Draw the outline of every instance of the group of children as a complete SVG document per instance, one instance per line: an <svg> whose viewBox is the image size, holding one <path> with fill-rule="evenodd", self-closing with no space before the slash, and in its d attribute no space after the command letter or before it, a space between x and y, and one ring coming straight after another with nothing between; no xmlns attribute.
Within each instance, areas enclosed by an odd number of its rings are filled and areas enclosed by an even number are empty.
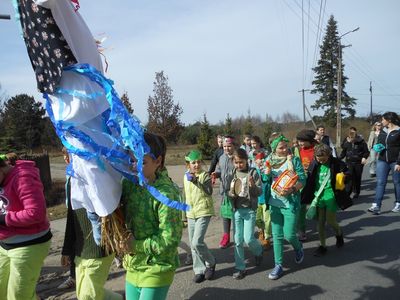
<svg viewBox="0 0 400 300"><path fill-rule="evenodd" d="M277 279L283 275L283 244L286 239L295 249L295 262L300 264L304 258L303 248L298 231L305 233L305 218L308 206L312 203L317 207L318 230L321 244L314 252L314 256L322 256L327 252L325 230L326 222L335 230L337 247L342 247L344 243L343 234L336 220L336 212L339 207L346 207L343 203L351 201L349 193L336 185L337 174L342 173L348 175L346 164L332 155L332 149L324 143L315 141L315 130L303 130L296 136L300 146L296 156L289 147L289 140L280 134L274 134L270 139L271 153L264 149L258 137L245 136L243 146L236 150L234 138L226 135L223 140L223 153L219 158L218 166L211 176L220 179L220 191L222 198L220 212L223 222L223 233L219 247L223 249L229 247L231 226L234 233L235 271L232 278L241 279L246 276L246 270L243 246L247 245L254 256L254 262L256 266L260 265L263 257L263 251L273 244L275 266L268 276L272 280ZM206 205L210 208L210 196L213 188L207 180L207 194L205 191L204 178L209 178L208 173L198 167L194 170L192 165L200 166L202 156L196 151L191 151L186 158L187 167L191 177L184 177L186 199L194 211ZM199 250L198 239L193 240L193 233L189 232L189 239L191 244L193 257L197 256L202 258L202 268L194 267L195 274L194 282L198 283L204 280L213 278L208 275L211 267L214 276L215 268L215 260L204 243L204 237L212 212L211 208L206 214L195 217L192 221L205 223L203 219L207 215L207 224L201 227L201 244L205 246ZM295 178L292 185L279 189L275 188L282 176L289 175ZM256 225L258 229L258 240L254 236ZM186 192L189 187L193 188L190 193ZM192 196L197 188L196 197Z"/></svg>
<svg viewBox="0 0 400 300"><path fill-rule="evenodd" d="M190 151L185 157L187 169L183 179L183 193L185 201L191 208L187 213L189 241L193 259L194 283L214 279L217 261L204 240L211 217L215 215L213 199L213 178L219 178L222 198L220 214L223 220L224 231L220 247L225 248L229 247L231 227L234 233L234 245L235 271L232 277L239 280L246 276L244 245L248 246L254 257L254 263L257 267L262 263L264 249L273 244L275 267L267 276L271 279L277 279L283 275L283 241L288 240L295 250L295 263L301 263L304 258L303 247L297 236L298 219L302 204L310 203L313 198L318 197L318 226L321 244L316 253L321 256L326 253L324 226L326 221L335 228L338 248L343 246L343 235L335 219L337 193L335 187L336 174L347 170L338 159L332 157L330 148L324 144L315 145L313 155L306 156L311 162L307 168L307 177L302 162L306 161L300 149L300 157L292 155L288 141L283 135L275 134L270 141L271 152L266 151L257 138L252 138L254 146L248 149L235 147L234 137L224 137L223 142L224 153L220 156L216 170L212 173L203 170L201 153L196 150ZM156 200L145 188L126 179L122 183L121 209L123 213L127 229L131 232L123 262L126 272L125 299L165 299L179 263L177 249L181 240L183 224L180 211L169 207ZM62 261L63 266L75 262L76 290L79 299L122 299L122 295L103 289L114 254L107 253L103 247L96 244L91 234L91 224L84 210L73 210L68 202L69 207ZM149 184L170 199L180 199L180 191L169 177L165 165L166 144L162 137L145 132L145 140L151 151L143 157L143 173ZM295 184L279 189L274 188L283 174L291 174L296 177ZM259 229L257 240L254 235L256 224ZM76 191L69 190L67 181L67 197ZM8 223L6 218L0 218L3 225Z"/></svg>

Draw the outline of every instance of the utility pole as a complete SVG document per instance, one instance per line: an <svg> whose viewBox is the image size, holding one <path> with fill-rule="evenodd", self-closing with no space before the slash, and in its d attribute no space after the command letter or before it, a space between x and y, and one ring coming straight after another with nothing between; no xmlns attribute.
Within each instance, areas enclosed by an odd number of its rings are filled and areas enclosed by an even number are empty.
<svg viewBox="0 0 400 300"><path fill-rule="evenodd" d="M339 37L339 46L338 61L337 82L337 120L336 127L337 125L336 138L336 145L338 149L339 149L341 141L341 132L342 128L341 123L341 96L342 92L341 79L342 70L341 72L342 64L342 60L341 56L342 52L341 40Z"/></svg>
<svg viewBox="0 0 400 300"><path fill-rule="evenodd" d="M337 124L336 141L336 145L339 149L341 141L342 121L341 110L342 102L341 104L342 90L342 48L347 47L351 46L352 45L344 46L342 47L341 42L341 38L346 35L355 31L359 30L359 27L356 28L341 35L338 39L339 48L338 51L338 63L337 84Z"/></svg>
<svg viewBox="0 0 400 300"><path fill-rule="evenodd" d="M372 102L373 104L372 95L372 81L370 81L370 90L369 88L370 94L370 120L371 126L374 122L373 121L373 115Z"/></svg>
<svg viewBox="0 0 400 300"><path fill-rule="evenodd" d="M305 97L305 92L307 91L311 91L308 89L303 89L297 92L302 92L302 100L303 114L303 118L304 126L306 126L306 112Z"/></svg>

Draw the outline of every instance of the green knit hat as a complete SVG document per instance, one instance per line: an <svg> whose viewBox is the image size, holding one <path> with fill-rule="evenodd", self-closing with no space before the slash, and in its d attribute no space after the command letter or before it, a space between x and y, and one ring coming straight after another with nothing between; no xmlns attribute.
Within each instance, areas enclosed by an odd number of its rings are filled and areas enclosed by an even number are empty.
<svg viewBox="0 0 400 300"><path fill-rule="evenodd" d="M196 150L192 150L186 154L185 159L185 160L190 162L195 161L201 160L202 159L202 155L201 155L200 151Z"/></svg>

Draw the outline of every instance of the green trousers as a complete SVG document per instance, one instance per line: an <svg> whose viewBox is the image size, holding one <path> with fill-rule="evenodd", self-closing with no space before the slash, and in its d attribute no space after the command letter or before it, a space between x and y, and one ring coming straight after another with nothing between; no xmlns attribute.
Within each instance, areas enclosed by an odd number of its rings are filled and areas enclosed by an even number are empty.
<svg viewBox="0 0 400 300"><path fill-rule="evenodd" d="M265 239L268 239L272 237L271 221L270 216L270 210L266 210L266 204L259 204L256 213L256 225L259 229L264 231L264 232Z"/></svg>
<svg viewBox="0 0 400 300"><path fill-rule="evenodd" d="M39 244L7 250L3 249L0 245L0 299L15 300L36 300L36 286L44 260L48 254L51 242L50 239L49 241Z"/></svg>
<svg viewBox="0 0 400 300"><path fill-rule="evenodd" d="M124 296L105 289L104 285L108 277L110 267L114 258L114 254L113 254L106 257L93 259L84 259L80 257L75 257L76 271L76 292L78 300L122 300Z"/></svg>
<svg viewBox="0 0 400 300"><path fill-rule="evenodd" d="M167 296L168 292L170 286L152 288L148 287L142 287L144 288L137 287L126 281L126 300L165 300Z"/></svg>
<svg viewBox="0 0 400 300"><path fill-rule="evenodd" d="M294 212L289 208L282 208L274 206L270 206L271 213L271 217L273 240L273 244L274 256L275 264L279 264L282 265L283 261L283 247L284 239L288 241L292 245L295 250L301 250L302 246L297 237L296 232L298 214Z"/></svg>
<svg viewBox="0 0 400 300"><path fill-rule="evenodd" d="M298 218L297 225L297 231L300 232L305 233L306 231L306 220L307 204L301 204L301 205Z"/></svg>
<svg viewBox="0 0 400 300"><path fill-rule="evenodd" d="M319 206L318 211L318 232L321 246L326 247L326 243L325 224L327 223L334 229L336 236L342 235L341 234L341 230L338 223L337 224L336 216L336 212L330 211L325 208L320 208Z"/></svg>

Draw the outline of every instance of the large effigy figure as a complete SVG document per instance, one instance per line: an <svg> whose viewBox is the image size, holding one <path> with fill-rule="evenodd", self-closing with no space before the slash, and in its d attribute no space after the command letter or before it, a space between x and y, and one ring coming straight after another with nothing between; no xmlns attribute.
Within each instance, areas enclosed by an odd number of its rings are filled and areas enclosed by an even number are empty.
<svg viewBox="0 0 400 300"><path fill-rule="evenodd" d="M142 156L150 150L143 138L143 130L138 119L129 115L112 86L112 82L104 77L101 57L95 40L78 11L79 5L78 0L13 0L30 60L35 73L38 88L46 100L46 109L62 142L71 155L72 161L68 172L71 176L71 201L73 209L84 208L89 212L102 217L109 215L117 208L121 194L121 178L124 176L143 185L161 202L177 209L188 209L185 204L166 198L151 186L147 185L142 173ZM131 170L132 161L126 150L127 148L133 153L137 162L137 170Z"/></svg>

